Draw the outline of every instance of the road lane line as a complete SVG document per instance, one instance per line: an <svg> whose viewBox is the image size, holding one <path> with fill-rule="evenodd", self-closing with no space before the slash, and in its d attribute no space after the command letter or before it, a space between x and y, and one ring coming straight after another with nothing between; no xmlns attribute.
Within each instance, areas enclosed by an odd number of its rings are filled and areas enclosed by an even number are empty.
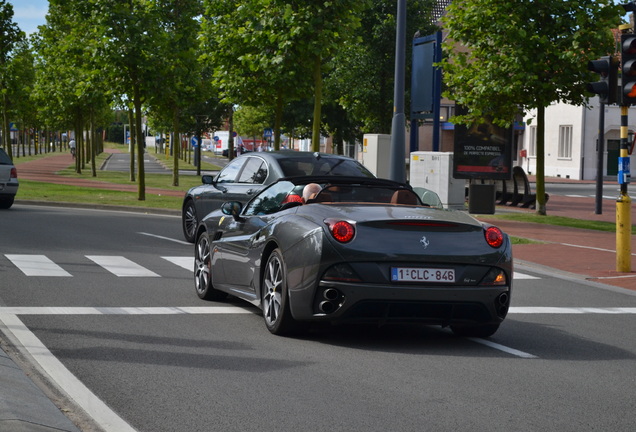
<svg viewBox="0 0 636 432"><path fill-rule="evenodd" d="M187 245L192 245L192 243L163 236L161 236L154 234L142 232L138 232L138 234L144 235L161 239L166 240L177 243Z"/></svg>
<svg viewBox="0 0 636 432"><path fill-rule="evenodd" d="M32 356L35 361L58 387L63 391L97 423L107 432L135 432L136 430L121 418L93 393L54 356L35 335L21 321L16 315L8 314L0 314L0 322L5 327L5 331L11 333L23 348Z"/></svg>
<svg viewBox="0 0 636 432"><path fill-rule="evenodd" d="M62 307L58 306L52 307L8 306L0 307L0 315L94 315L172 315L187 314L191 315L204 314L251 314L254 310L249 306L243 307L229 306L204 306L160 307ZM636 307L608 307L604 308L584 307L510 307L508 314L598 314L623 315L636 314Z"/></svg>
<svg viewBox="0 0 636 432"><path fill-rule="evenodd" d="M255 313L249 307L245 308L234 306L196 306L174 307L41 307L16 306L12 307L0 307L0 318L4 315L173 315L220 314L250 314Z"/></svg>
<svg viewBox="0 0 636 432"><path fill-rule="evenodd" d="M466 338L472 341L510 354L519 357L529 359L536 359L540 357L518 350L493 342L489 340L478 338L474 338Z"/></svg>
<svg viewBox="0 0 636 432"><path fill-rule="evenodd" d="M540 279L540 277L538 277L515 271L513 274L513 279L518 280L524 279L529 280Z"/></svg>
<svg viewBox="0 0 636 432"><path fill-rule="evenodd" d="M119 277L160 277L159 275L149 270L122 256L103 256L87 255L86 257L115 275Z"/></svg>
<svg viewBox="0 0 636 432"><path fill-rule="evenodd" d="M27 276L40 276L63 277L72 277L72 275L67 272L44 255L32 255L10 254L5 254L6 257Z"/></svg>
<svg viewBox="0 0 636 432"><path fill-rule="evenodd" d="M170 262L187 270L192 271L193 271L194 267L194 257L188 257L168 256L164 256L160 258L162 258Z"/></svg>
<svg viewBox="0 0 636 432"><path fill-rule="evenodd" d="M624 307L593 308L591 307L510 307L508 313L513 314L636 314L636 308Z"/></svg>

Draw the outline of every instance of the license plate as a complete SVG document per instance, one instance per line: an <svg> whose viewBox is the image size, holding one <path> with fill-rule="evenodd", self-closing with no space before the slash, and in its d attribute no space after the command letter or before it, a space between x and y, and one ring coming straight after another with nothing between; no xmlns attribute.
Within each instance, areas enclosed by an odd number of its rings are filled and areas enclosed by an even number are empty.
<svg viewBox="0 0 636 432"><path fill-rule="evenodd" d="M430 268L416 268L394 267L391 270L391 280L397 282L426 282L449 283L455 283L455 273L454 269Z"/></svg>

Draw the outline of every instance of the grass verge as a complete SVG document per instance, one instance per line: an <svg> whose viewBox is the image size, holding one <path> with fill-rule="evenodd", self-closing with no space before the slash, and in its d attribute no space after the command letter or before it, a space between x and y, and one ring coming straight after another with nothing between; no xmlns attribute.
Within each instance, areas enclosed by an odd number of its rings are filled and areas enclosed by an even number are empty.
<svg viewBox="0 0 636 432"><path fill-rule="evenodd" d="M153 194L146 192L144 201L138 200L138 193L118 191L88 187L81 187L66 185L46 183L26 180L21 180L19 190L16 199L21 200L90 204L128 206L144 208L180 209L183 201L183 196L170 196ZM187 188L182 188L184 193Z"/></svg>
<svg viewBox="0 0 636 432"><path fill-rule="evenodd" d="M532 213L507 213L503 214L488 216L490 218L517 221L560 226L584 229L611 232L616 232L616 223L588 220L570 218L559 216L551 216L549 215L543 216ZM636 234L636 227L632 225L632 234Z"/></svg>

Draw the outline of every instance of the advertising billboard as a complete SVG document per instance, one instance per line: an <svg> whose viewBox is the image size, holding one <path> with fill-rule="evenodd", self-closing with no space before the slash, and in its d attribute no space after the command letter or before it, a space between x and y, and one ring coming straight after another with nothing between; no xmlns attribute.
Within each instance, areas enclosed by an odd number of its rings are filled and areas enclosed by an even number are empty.
<svg viewBox="0 0 636 432"><path fill-rule="evenodd" d="M505 128L495 125L490 122L484 122L468 126L455 124L453 170L453 177L457 179L477 179L510 180L512 170L512 159L513 127ZM462 110L458 107L456 111L459 116Z"/></svg>

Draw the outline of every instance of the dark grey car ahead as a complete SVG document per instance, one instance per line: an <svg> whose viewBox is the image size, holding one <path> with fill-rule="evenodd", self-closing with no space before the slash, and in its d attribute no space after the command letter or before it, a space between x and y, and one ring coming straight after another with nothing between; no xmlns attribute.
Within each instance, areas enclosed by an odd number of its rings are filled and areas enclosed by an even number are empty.
<svg viewBox="0 0 636 432"><path fill-rule="evenodd" d="M196 229L200 220L211 211L219 209L224 202L233 201L245 203L267 186L284 177L309 176L347 176L372 178L375 176L361 164L354 159L344 156L320 153L291 151L281 151L277 152L262 152L248 153L235 158L214 177L209 175L202 176L202 185L194 187L188 190L184 198L182 209L182 225L185 239L190 242L194 242Z"/></svg>

